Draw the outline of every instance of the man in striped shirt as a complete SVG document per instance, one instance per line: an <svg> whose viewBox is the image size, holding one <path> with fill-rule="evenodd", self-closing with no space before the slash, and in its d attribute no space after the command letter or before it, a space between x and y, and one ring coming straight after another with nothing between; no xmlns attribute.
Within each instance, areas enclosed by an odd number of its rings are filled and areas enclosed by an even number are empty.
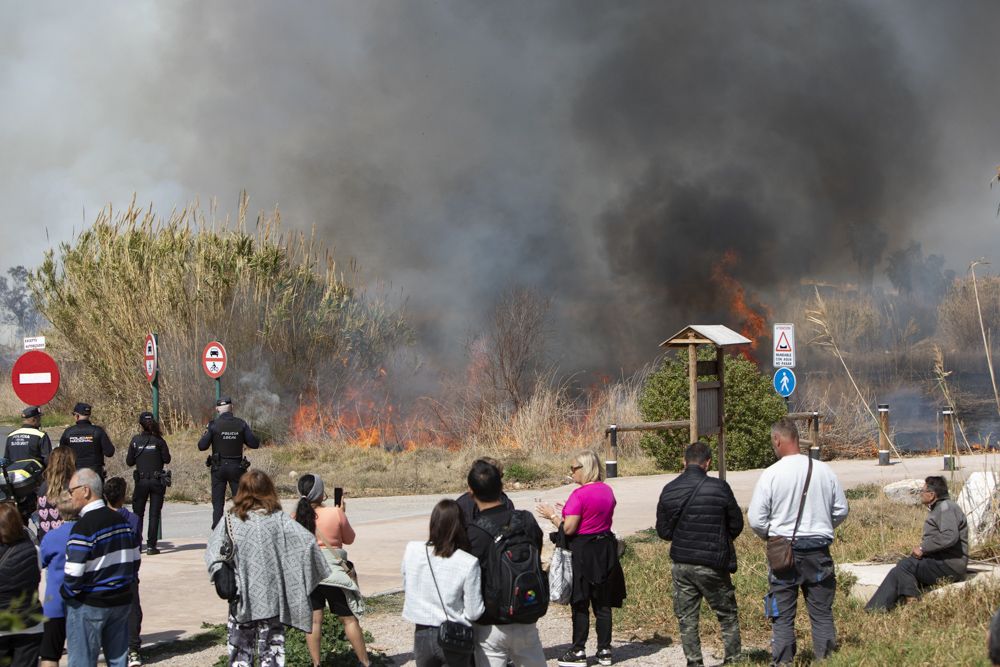
<svg viewBox="0 0 1000 667"><path fill-rule="evenodd" d="M67 543L65 573L61 593L67 604L66 626L69 667L95 666L102 647L108 667L126 667L129 636L128 621L132 597L132 583L135 578L139 555L135 534L121 515L106 506L102 498L103 484L99 475L91 469L84 468L77 471L70 481L69 492L73 505L80 510L80 517L72 529Z"/></svg>

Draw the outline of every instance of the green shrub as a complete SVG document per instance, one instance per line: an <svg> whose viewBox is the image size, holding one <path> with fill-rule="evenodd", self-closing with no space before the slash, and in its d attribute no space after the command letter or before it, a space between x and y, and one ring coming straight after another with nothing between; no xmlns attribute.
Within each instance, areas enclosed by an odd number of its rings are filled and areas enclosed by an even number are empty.
<svg viewBox="0 0 1000 667"><path fill-rule="evenodd" d="M726 459L727 469L736 470L765 467L774 461L770 440L769 425L788 412L784 400L774 392L770 379L761 373L754 363L741 357L726 355L725 360L725 415ZM646 421L661 421L687 419L689 415L688 365L686 352L665 356L660 366L647 380L639 399L642 416ZM683 450L689 442L689 432L686 428L645 435L641 442L643 449L654 458L659 467L666 470L680 470L683 466ZM698 355L706 360L715 358L713 350L704 347ZM714 448L717 444L717 436L702 436Z"/></svg>
<svg viewBox="0 0 1000 667"><path fill-rule="evenodd" d="M514 462L507 465L504 472L505 479L513 482L530 483L540 478L544 474L539 469L527 463L521 462Z"/></svg>

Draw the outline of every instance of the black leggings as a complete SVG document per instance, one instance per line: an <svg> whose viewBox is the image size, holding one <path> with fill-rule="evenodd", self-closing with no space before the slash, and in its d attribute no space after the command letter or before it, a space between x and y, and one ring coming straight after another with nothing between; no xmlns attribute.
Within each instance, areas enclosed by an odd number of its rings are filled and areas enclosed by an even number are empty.
<svg viewBox="0 0 1000 667"><path fill-rule="evenodd" d="M611 648L612 628L612 614L610 606L600 604L593 595L591 599L572 603L572 650L577 651L584 651L589 632L590 618L590 608L593 607L594 615L596 619L597 649Z"/></svg>
<svg viewBox="0 0 1000 667"><path fill-rule="evenodd" d="M147 542L149 546L156 547L159 534L162 507L164 502L165 488L162 483L156 480L143 478L136 480L132 501L133 512L138 516L140 533L142 528L147 501L149 501L150 513L147 536Z"/></svg>

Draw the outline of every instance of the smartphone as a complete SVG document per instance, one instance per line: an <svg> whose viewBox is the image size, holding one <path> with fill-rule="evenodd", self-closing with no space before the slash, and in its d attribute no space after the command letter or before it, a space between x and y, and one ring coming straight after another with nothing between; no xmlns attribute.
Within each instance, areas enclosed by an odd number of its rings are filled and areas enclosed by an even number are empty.
<svg viewBox="0 0 1000 667"><path fill-rule="evenodd" d="M337 507L341 506L343 497L343 487L334 487L334 503Z"/></svg>

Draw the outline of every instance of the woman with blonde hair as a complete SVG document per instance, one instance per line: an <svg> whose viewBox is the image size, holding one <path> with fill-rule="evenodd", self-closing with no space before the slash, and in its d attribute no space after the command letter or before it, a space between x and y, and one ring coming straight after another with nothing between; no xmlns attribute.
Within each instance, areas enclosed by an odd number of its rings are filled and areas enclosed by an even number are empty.
<svg viewBox="0 0 1000 667"><path fill-rule="evenodd" d="M61 495L67 492L70 479L76 471L76 456L74 451L68 447L57 447L52 450L39 491L37 518L37 538L39 543L46 533L59 527L63 522L58 509L58 503Z"/></svg>
<svg viewBox="0 0 1000 667"><path fill-rule="evenodd" d="M242 475L232 506L214 530L204 555L211 579L222 569L222 551L228 537L233 543L237 598L231 603L227 626L230 665L252 665L257 652L261 667L276 667L284 665L284 626L294 627L306 633L312 630L312 613L310 595L320 582L330 575L330 568L316 546L316 538L282 510L273 482L263 470L251 469Z"/></svg>
<svg viewBox="0 0 1000 667"><path fill-rule="evenodd" d="M597 642L597 660L600 665L612 665L611 644L612 625L611 608L621 606L626 594L624 577L618 556L618 542L611 530L616 502L612 488L604 483L604 470L598 455L590 450L580 450L570 461L570 473L573 481L580 486L572 492L559 513L558 507L541 504L537 506L537 511L565 535L572 555L573 582L571 598L572 618L572 646L557 662L562 667L570 667L587 664L585 647L589 631L591 606L596 620Z"/></svg>

